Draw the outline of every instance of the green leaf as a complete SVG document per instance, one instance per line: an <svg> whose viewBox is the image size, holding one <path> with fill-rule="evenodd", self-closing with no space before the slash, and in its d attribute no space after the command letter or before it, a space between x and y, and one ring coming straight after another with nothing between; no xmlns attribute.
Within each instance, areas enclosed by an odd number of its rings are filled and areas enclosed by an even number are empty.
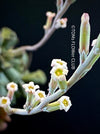
<svg viewBox="0 0 100 134"><path fill-rule="evenodd" d="M36 83L41 84L45 84L47 80L45 73L41 70L38 70L34 72L27 72L23 75L22 79L26 82L33 81Z"/></svg>
<svg viewBox="0 0 100 134"><path fill-rule="evenodd" d="M20 72L19 72L14 68L10 67L12 68L6 68L4 71L4 72L10 80L11 81L13 81L17 83L21 80L21 76Z"/></svg>
<svg viewBox="0 0 100 134"><path fill-rule="evenodd" d="M15 46L18 41L18 38L15 32L9 28L8 27L4 27L1 29L0 36L0 46L4 47L3 48L3 49L7 49L12 48Z"/></svg>
<svg viewBox="0 0 100 134"><path fill-rule="evenodd" d="M4 85L5 86L8 82L9 84L9 81L5 74L2 72L0 72L0 85Z"/></svg>
<svg viewBox="0 0 100 134"><path fill-rule="evenodd" d="M0 98L2 96L6 96L7 92L6 88L4 86L0 84Z"/></svg>

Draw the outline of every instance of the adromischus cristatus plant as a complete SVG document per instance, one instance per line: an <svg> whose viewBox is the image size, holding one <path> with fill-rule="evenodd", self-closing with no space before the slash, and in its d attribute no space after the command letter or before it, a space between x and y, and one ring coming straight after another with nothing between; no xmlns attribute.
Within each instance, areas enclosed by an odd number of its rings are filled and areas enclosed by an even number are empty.
<svg viewBox="0 0 100 134"><path fill-rule="evenodd" d="M100 56L100 34L92 43L90 47L90 32L89 14L84 12L81 18L80 34L79 45L79 55L80 61L79 65L75 71L69 79L67 80L66 76L68 75L68 71L67 62L64 61L60 59L53 59L51 63L52 68L50 72L51 77L50 81L48 85L48 94L41 90L39 85L37 85L32 81L28 83L25 83L21 86L25 89L26 95L26 101L22 109L18 108L12 108L11 103L12 102L14 93L18 91L18 86L15 82L11 82L7 84L7 89L8 91L7 96L2 96L0 99L0 107L9 115L13 114L26 115L32 115L41 112L52 112L58 110L63 110L68 111L72 105L70 98L68 96L64 95L71 87L83 77L87 74L88 70L89 72L93 66ZM54 13L49 12L45 15L47 15L47 20L45 25L44 26L45 34L43 38L37 45L33 46L25 46L15 49L14 52L18 53L22 51L36 49L39 47L43 45L56 29L61 28L65 28L66 26L67 19L65 18L61 18L61 17L65 12L69 6L70 4L74 2L74 0L66 0L63 4L63 0L57 0L57 15ZM53 20L54 17L54 22ZM91 50L90 49L92 46Z"/></svg>

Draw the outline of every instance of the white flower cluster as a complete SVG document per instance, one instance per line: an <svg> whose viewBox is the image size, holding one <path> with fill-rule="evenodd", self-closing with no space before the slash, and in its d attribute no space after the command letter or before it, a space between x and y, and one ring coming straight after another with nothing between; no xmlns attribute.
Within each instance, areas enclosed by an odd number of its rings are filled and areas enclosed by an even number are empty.
<svg viewBox="0 0 100 134"><path fill-rule="evenodd" d="M18 89L18 85L16 83L12 82L11 82L7 84L7 88L8 92L7 96L9 97L10 101L12 101L15 91L19 90Z"/></svg>
<svg viewBox="0 0 100 134"><path fill-rule="evenodd" d="M44 100L46 96L44 91L39 90L40 86L39 88L39 85L34 85L34 82L30 82L27 84L23 84L23 87L28 94L29 92L32 96L33 94L36 100L41 102L42 101ZM38 90L37 91L37 89L38 89Z"/></svg>
<svg viewBox="0 0 100 134"><path fill-rule="evenodd" d="M7 84L7 88L8 92L7 96L4 96L0 97L0 107L4 108L6 112L10 111L8 110L10 106L11 102L11 101L13 98L14 92L18 90L18 87L16 83L12 82L11 82Z"/></svg>
<svg viewBox="0 0 100 134"><path fill-rule="evenodd" d="M49 85L49 89L50 88L55 90L58 86L62 91L62 89L66 89L66 86L64 85L68 85L66 83L66 76L68 73L67 63L64 61L60 59L53 59L51 63L52 68L50 72L51 74L51 81ZM38 88L40 88L39 85L35 85L34 82L28 82L30 83L26 83L21 86L24 88L27 95L26 100L24 107L24 109L28 112L32 111L31 110L42 102L45 101L46 97L48 99L49 96L46 96L45 91L42 91ZM17 83L11 82L7 84L7 87L8 93L6 97L0 97L0 107L3 107L7 113L8 111L9 113L9 108L11 108L10 105L14 95L15 91L19 90L18 89L18 85L16 84ZM69 98L70 97L64 96L60 98L57 102L56 104L55 102L51 104L50 104L48 108L52 111L52 110L56 110L60 109L60 110L64 109L67 112L69 109L71 105L71 102ZM48 92L52 94L55 92ZM58 84L61 83L61 85ZM53 104L53 106L51 105ZM57 103L57 107L56 105ZM63 87L65 88L62 88ZM53 108L54 107L56 108Z"/></svg>
<svg viewBox="0 0 100 134"><path fill-rule="evenodd" d="M66 90L67 86L66 75L68 74L68 70L67 63L64 61L60 59L53 59L51 63L52 69L50 72L51 74L51 80L49 84L49 88L50 86L49 92L52 93L52 92L54 93L58 87L58 85L60 89L62 89ZM57 108L61 110L63 109L67 112L71 106L72 105L69 97L67 96L62 96L57 102L56 104L55 102L50 105L49 106L49 110L53 109L54 111L55 107L57 110Z"/></svg>
<svg viewBox="0 0 100 134"><path fill-rule="evenodd" d="M38 89L40 88L39 85L34 85L34 82L29 82L28 84L24 84L22 85L25 90L27 94L26 103L25 101L24 109L25 109L29 112L41 102L46 98L46 96L45 91L42 91Z"/></svg>
<svg viewBox="0 0 100 134"><path fill-rule="evenodd" d="M51 63L51 66L52 68L50 72L51 75L51 79L49 83L49 94L53 94L57 89L59 87L61 89L65 89L65 91L67 86L66 75L68 74L68 70L67 63L64 61L60 59L53 59Z"/></svg>

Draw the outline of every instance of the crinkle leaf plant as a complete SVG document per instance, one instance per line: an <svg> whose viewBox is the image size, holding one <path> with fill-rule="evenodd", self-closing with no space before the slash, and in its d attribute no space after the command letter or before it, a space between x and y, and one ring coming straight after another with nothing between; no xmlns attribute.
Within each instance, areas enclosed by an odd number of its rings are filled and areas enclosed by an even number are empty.
<svg viewBox="0 0 100 134"><path fill-rule="evenodd" d="M51 75L50 81L48 85L48 90L47 88L48 93L46 94L44 90L43 92L38 84L43 84L46 82L46 78L45 74L42 70L38 70L34 72L30 72L28 68L30 59L30 52L34 51L38 49L45 44L45 43L52 35L57 29L62 28L66 28L67 24L67 18L62 18L63 15L67 10L71 4L75 2L75 0L57 0L56 4L57 8L57 13L53 13L49 11L46 13L47 19L45 25L43 26L44 30L44 35L42 39L37 43L33 45L27 45L16 48L15 47L15 46L18 41L18 39L16 33L10 29L5 27L1 29L0 34L0 130L4 130L7 126L6 122L10 121L10 115L14 114L25 115L31 115L36 114L40 112L52 112L58 110L65 110L66 113L69 110L72 105L70 98L70 97L64 95L70 88L90 71L93 66L100 56L100 35L90 44L90 34L91 30L89 20L89 14L87 13L83 13L81 19L80 31L79 46L79 55L80 61L79 65L75 71L69 79L66 78L67 74L68 76L68 71L67 62L60 59L53 59L51 63L50 77ZM21 97L22 94L26 97L26 101L22 108L13 108L12 102L13 104L17 96ZM91 46L91 51L90 49Z"/></svg>

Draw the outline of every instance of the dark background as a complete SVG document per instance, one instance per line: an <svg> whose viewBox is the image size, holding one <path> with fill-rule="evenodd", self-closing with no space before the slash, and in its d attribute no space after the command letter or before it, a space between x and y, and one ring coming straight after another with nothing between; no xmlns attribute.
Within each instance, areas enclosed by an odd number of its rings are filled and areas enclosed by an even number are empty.
<svg viewBox="0 0 100 134"><path fill-rule="evenodd" d="M40 113L36 115L31 116L27 116L11 115L12 121L8 126L10 126L2 133L5 134L26 132L31 133L53 133L80 134L96 133L94 134L100 133L100 77L99 79L100 73L100 59L88 74L68 91L67 95L70 96L72 103L72 107L67 113L63 111L58 111L51 113ZM100 31L100 5L99 0L77 0L77 2L71 6L67 12L64 16L68 18L68 27L65 29L61 29L55 32L48 42L42 48L37 51L33 53L33 61L29 69L33 71L39 68L44 70L46 73L49 81L50 77L49 72L51 68L50 67L51 60L54 58L60 58L68 62L69 74L68 79L75 70L71 70L71 26L75 24L76 29L75 35L76 49L75 57L76 61L75 64L77 68L79 60L78 49L79 32L80 22L80 18L83 12L88 12L90 15L91 21L90 19L91 27L91 41L97 37ZM6 26L14 30L17 34L20 40L19 46L25 44L33 44L39 41L43 35L43 31L42 27L45 23L46 18L45 16L45 12L50 10L56 12L56 5L55 7L56 0L0 0L0 28ZM44 85L46 86L41 86L43 91L47 89L48 84ZM21 104L23 104L23 100L20 100Z"/></svg>

